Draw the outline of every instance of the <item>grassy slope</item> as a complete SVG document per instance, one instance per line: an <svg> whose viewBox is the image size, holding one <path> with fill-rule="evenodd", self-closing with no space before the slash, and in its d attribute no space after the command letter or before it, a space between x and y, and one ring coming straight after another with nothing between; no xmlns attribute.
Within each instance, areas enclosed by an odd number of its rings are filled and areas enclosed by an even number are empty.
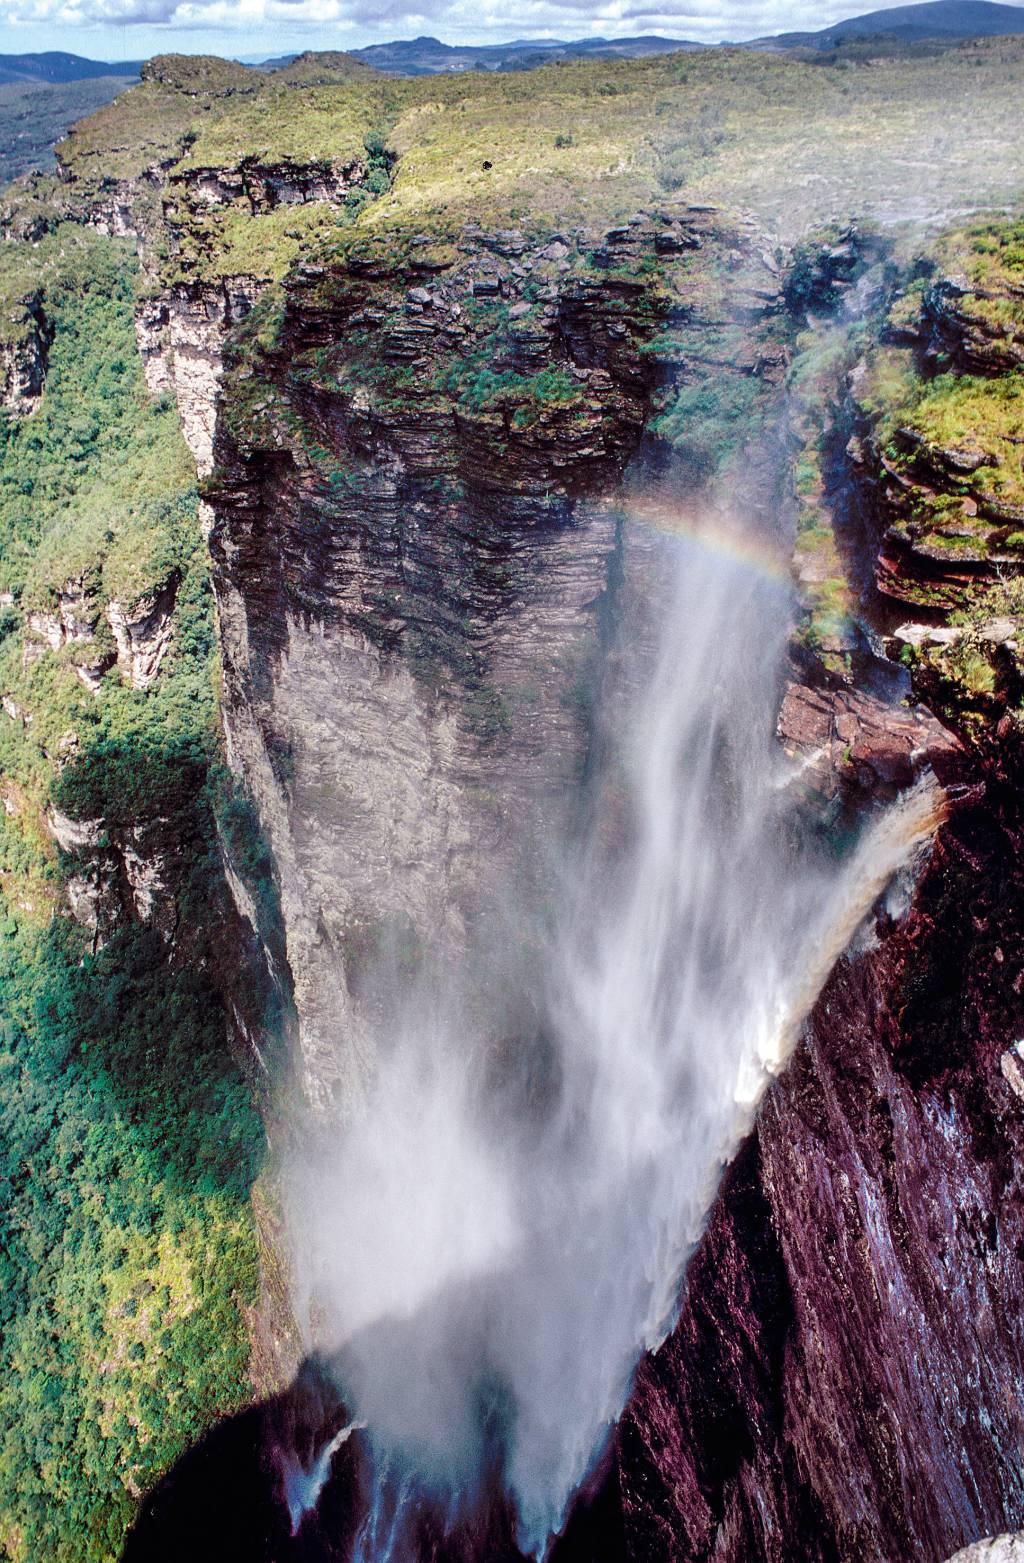
<svg viewBox="0 0 1024 1563"><path fill-rule="evenodd" d="M924 487L916 518L920 526L940 539L946 525L972 529L973 508L963 509L964 498L983 507L989 497L1001 506L1024 507L1024 373L1005 372L989 376L952 372L924 374L908 349L890 346L875 352L863 394L866 409L877 419L877 437L895 467L920 478ZM929 267L958 279L967 290L958 302L963 316L982 322L995 338L1019 341L1024 334L1024 221L985 221L942 234L928 258ZM948 449L985 456L985 462L959 474L949 472L933 494L927 451ZM893 311L896 325L912 325L921 309L928 281L926 277L908 289ZM1004 528L995 533L999 548L1024 548L1024 531L1019 528L1006 537ZM904 429L924 443L924 451L899 437ZM980 546L991 524L981 519L976 524Z"/></svg>
<svg viewBox="0 0 1024 1563"><path fill-rule="evenodd" d="M212 617L193 481L172 408L147 401L133 339L135 264L126 245L63 229L35 252L16 246L5 251L5 282L17 287L18 261L41 288L56 331L43 405L31 420L0 425L0 557L14 606L0 610L0 687L34 718L29 726L0 712L0 1109L0 1553L18 1561L115 1559L139 1494L213 1418L248 1398L248 1346L241 1309L255 1294L255 1249L247 1198L262 1137L246 1088L227 1054L222 1013L203 970L201 936L216 859L213 817L217 749ZM181 899L195 961L171 970L157 934L126 923L99 955L91 955L77 926L53 914L67 867L44 827L49 802L80 818L102 814L110 826L158 814L186 834L190 861ZM24 615L74 568L92 572L101 602L116 592L128 601L172 563L182 572L172 648L153 687L137 692L109 672L98 697L86 691L59 652L23 668ZM54 757L73 732L78 748L58 775Z"/></svg>

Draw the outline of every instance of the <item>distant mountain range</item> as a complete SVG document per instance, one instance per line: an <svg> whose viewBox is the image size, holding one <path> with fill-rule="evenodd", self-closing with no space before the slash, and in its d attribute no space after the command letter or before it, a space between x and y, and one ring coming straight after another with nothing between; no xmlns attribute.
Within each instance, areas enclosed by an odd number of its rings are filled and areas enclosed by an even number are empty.
<svg viewBox="0 0 1024 1563"><path fill-rule="evenodd" d="M575 40L523 39L500 45L472 46L448 45L435 38L425 37L370 46L352 52L362 61L390 74L413 75L472 69L507 70L529 69L561 59L602 58L633 58L650 54L699 49L705 46L693 41L654 36L642 36L623 39L597 39Z"/></svg>
<svg viewBox="0 0 1024 1563"><path fill-rule="evenodd" d="M786 33L756 41L759 47L830 49L842 40L876 36L893 37L907 43L933 38L953 40L1024 33L1024 6L996 3L992 0L926 0L926 3L898 6L874 11L850 18L819 31Z"/></svg>
<svg viewBox="0 0 1024 1563"><path fill-rule="evenodd" d="M521 70L558 60L597 58L625 58L708 47L692 40L645 35L620 39L591 38L579 40L519 39L500 45L451 45L429 36L374 45L351 51L352 57L385 73L405 76L471 70ZM825 52L841 44L874 38L897 41L903 47L929 40L950 43L968 38L1024 33L1024 5L1001 4L993 0L927 0L923 3L870 11L816 31L784 33L747 42L740 47L762 49L808 49ZM105 77L135 78L142 62L102 62L63 52L0 55L0 83L41 83L56 85ZM290 55L257 62L265 69L283 68L297 57Z"/></svg>
<svg viewBox="0 0 1024 1563"><path fill-rule="evenodd" d="M131 78L139 75L142 62L102 62L68 53L54 51L16 55L0 55L0 84L29 82L59 84L111 76Z"/></svg>
<svg viewBox="0 0 1024 1563"><path fill-rule="evenodd" d="M472 69L522 70L560 59L631 57L707 47L692 40L649 35L628 38L571 40L521 39L502 45L470 46L448 45L431 36L386 43L352 51L357 58L389 74L413 75ZM875 37L908 46L933 38L948 43L964 39L1024 32L1024 7L987 0L928 0L921 4L899 6L859 15L817 31L781 34L745 43L742 47L765 49L811 49L826 52L844 40L863 40Z"/></svg>

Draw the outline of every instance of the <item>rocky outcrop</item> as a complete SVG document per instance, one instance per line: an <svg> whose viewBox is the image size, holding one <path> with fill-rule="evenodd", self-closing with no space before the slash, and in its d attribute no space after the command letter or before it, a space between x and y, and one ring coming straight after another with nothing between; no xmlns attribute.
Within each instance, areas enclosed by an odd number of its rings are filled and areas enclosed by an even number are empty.
<svg viewBox="0 0 1024 1563"><path fill-rule="evenodd" d="M827 799L840 798L848 804L867 797L883 797L911 785L925 769L931 769L943 785L955 784L968 771L961 743L923 706L910 707L851 683L825 677L812 683L794 679L787 684L778 719L778 734L787 755L798 762L796 779Z"/></svg>
<svg viewBox="0 0 1024 1563"><path fill-rule="evenodd" d="M68 861L67 893L71 914L92 936L94 950L100 948L126 917L155 928L167 942L174 936L180 916L175 894L182 875L182 844L174 822L161 818L143 819L126 826L111 825L103 819L76 820L53 807L47 813L48 829Z"/></svg>
<svg viewBox="0 0 1024 1563"><path fill-rule="evenodd" d="M908 669L915 693L955 730L994 776L1016 775L1021 767L1022 735L1018 713L1024 682L1019 643L1024 566L1024 470L1021 465L1020 369L1011 349L1024 314L1024 298L1015 268L1014 225L992 224L952 241L965 266L989 279L990 302L1005 305L988 313L948 308L949 299L965 297L943 273L918 296L911 291L899 298L889 319L898 318L905 348L878 351L856 367L849 384L854 432L846 449L865 537L877 550L873 581L885 610L879 620L890 654Z"/></svg>
<svg viewBox="0 0 1024 1563"><path fill-rule="evenodd" d="M1007 276L995 280L1002 285L981 286L961 274L939 276L925 294L919 342L922 338L925 350L941 364L951 364L962 372L989 375L1024 369L1024 284Z"/></svg>
<svg viewBox="0 0 1024 1563"><path fill-rule="evenodd" d="M815 236L798 246L788 267L785 285L787 304L794 313L805 316L834 314L845 303L867 269L884 255L888 247L883 237L874 229L860 229L855 222Z"/></svg>
<svg viewBox="0 0 1024 1563"><path fill-rule="evenodd" d="M67 580L45 600L47 605L29 609L25 615L22 665L27 670L47 652L65 653L81 682L93 693L99 692L103 675L115 664L117 657L102 611L98 578L94 570L87 570Z"/></svg>
<svg viewBox="0 0 1024 1563"><path fill-rule="evenodd" d="M38 405L45 381L48 348L52 335L52 328L43 313L41 295L35 293L8 305L4 311L5 319L0 324L0 405L16 417L30 415Z"/></svg>
<svg viewBox="0 0 1024 1563"><path fill-rule="evenodd" d="M173 637L173 613L180 578L175 570L160 587L126 605L114 598L103 604L97 572L89 570L64 582L51 596L53 605L29 610L25 617L26 638L22 655L27 668L48 650L66 653L82 683L95 694L104 674L117 665L123 678L137 688L146 688L155 678Z"/></svg>
<svg viewBox="0 0 1024 1563"><path fill-rule="evenodd" d="M872 351L850 376L852 438L847 452L880 542L875 581L883 597L937 618L977 603L985 592L1021 573L1024 563L1024 475L1021 467L1020 369L1024 366L1024 285L1019 264L1020 224L987 223L940 240L898 292L881 335L888 346Z"/></svg>
<svg viewBox="0 0 1024 1563"><path fill-rule="evenodd" d="M105 611L117 649L117 661L125 677L137 688L146 688L156 678L162 660L170 644L173 629L172 618L179 582L176 572L158 590L142 597L127 607L113 599L108 602Z"/></svg>
<svg viewBox="0 0 1024 1563"><path fill-rule="evenodd" d="M1024 506L1000 498L985 482L986 471L995 459L981 448L944 447L929 441L911 427L898 428L889 448L882 448L869 431L851 441L849 453L857 468L862 491L874 507L883 534L876 567L876 587L884 597L908 607L943 613L963 607L979 587L995 584L1006 573L1017 573L1023 560L1015 541L1024 522Z"/></svg>
<svg viewBox="0 0 1024 1563"><path fill-rule="evenodd" d="M172 175L168 189L168 200L184 204L195 214L244 201L253 217L280 207L317 202L339 204L365 178L366 160L355 160L339 167L328 161L288 161L268 163L255 156L242 158L236 166L188 167Z"/></svg>
<svg viewBox="0 0 1024 1563"><path fill-rule="evenodd" d="M136 319L136 334L148 387L154 395L172 389L177 399L182 431L201 476L212 471L214 434L216 423L224 341L232 327L246 317L261 289L254 279L234 278L215 284L179 285L168 294L149 298L141 303Z"/></svg>
<svg viewBox="0 0 1024 1563"><path fill-rule="evenodd" d="M55 594L52 607L30 609L26 616L26 629L32 637L54 651L58 651L65 645L88 642L94 635L100 614L97 577L92 570L87 570L74 577L69 577Z"/></svg>

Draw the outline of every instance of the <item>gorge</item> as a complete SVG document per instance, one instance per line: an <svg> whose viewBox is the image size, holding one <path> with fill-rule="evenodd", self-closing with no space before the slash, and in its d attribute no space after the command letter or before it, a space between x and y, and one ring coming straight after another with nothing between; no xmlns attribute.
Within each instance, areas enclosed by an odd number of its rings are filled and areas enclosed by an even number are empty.
<svg viewBox="0 0 1024 1563"><path fill-rule="evenodd" d="M165 57L61 146L59 178L27 180L4 197L8 393L3 501L4 1037L13 1228L3 1459L12 1490L0 1537L11 1558L158 1558L936 1559L1024 1523L1020 1349L1021 930L1019 802L1022 242L1020 44L1001 39L847 70L732 52L539 69L523 79L384 81L340 56L309 56L263 77L224 62ZM42 1166L74 1220L39 1204Z"/></svg>

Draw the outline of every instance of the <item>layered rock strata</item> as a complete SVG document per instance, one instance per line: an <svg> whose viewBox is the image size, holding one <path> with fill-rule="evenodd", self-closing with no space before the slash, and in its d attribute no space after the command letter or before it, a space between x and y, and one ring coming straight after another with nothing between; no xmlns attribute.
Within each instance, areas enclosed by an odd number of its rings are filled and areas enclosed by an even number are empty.
<svg viewBox="0 0 1024 1563"><path fill-rule="evenodd" d="M367 955L391 942L456 949L499 911L510 884L526 885L564 828L589 751L588 687L607 618L617 555L616 483L640 440L652 387L664 377L657 351L644 351L676 306L658 286L662 258L722 245L741 257L750 243L713 217L682 213L634 222L600 236L466 230L449 238L366 239L292 272L269 326L258 308L236 340L215 447L217 468L206 489L225 664L225 718L231 757L257 798L278 864L308 1090L315 1096L358 1089L364 1034L356 994ZM778 302L778 283L753 302L755 316ZM692 301L683 311L691 328L700 320Z"/></svg>

